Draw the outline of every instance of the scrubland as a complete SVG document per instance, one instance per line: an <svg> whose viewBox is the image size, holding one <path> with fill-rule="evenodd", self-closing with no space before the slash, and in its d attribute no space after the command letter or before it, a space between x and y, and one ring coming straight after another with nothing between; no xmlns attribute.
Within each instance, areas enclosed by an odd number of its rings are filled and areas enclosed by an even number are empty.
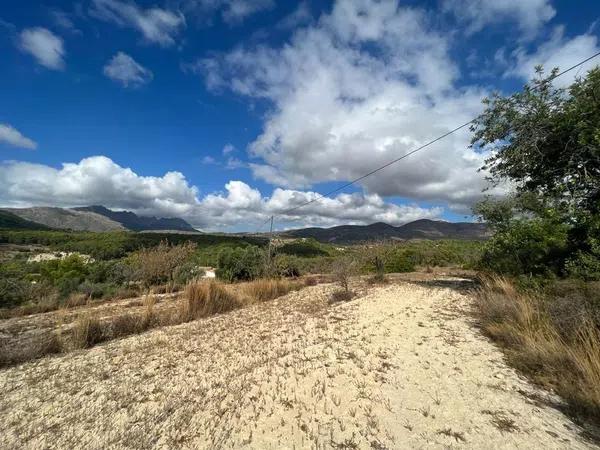
<svg viewBox="0 0 600 450"><path fill-rule="evenodd" d="M351 277L348 289L355 294L351 301L331 302L332 294L341 288L335 283L317 283L264 302L283 291L271 284L267 290L252 284L237 293L207 283L186 294L188 299L220 298L226 306L231 299L253 298L240 308L203 318L205 308L188 305L200 318L189 322L150 329L143 333L0 370L0 422L3 426L0 443L1 448L457 448L592 448L579 427L554 407L561 400L521 379L504 361L502 353L479 332L471 315L474 296L472 280L431 273L386 276L386 283L373 283L364 278ZM173 300L159 297L153 308L159 309ZM131 307L143 312L149 303Z"/></svg>

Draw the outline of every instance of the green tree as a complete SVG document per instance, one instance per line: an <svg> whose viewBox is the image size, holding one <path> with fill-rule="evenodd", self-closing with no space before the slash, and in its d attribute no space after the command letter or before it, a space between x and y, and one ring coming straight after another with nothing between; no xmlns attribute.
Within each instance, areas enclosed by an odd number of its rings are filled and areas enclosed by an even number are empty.
<svg viewBox="0 0 600 450"><path fill-rule="evenodd" d="M502 272L576 274L585 278L594 278L599 271L600 251L598 244L600 205L600 68L592 69L585 77L577 79L568 89L556 87L552 82L557 73L557 68L547 78L539 67L537 77L520 92L509 97L494 94L491 98L484 99L485 111L472 125L474 147L494 149L482 170L489 172L489 179L496 184L508 181L515 189L514 195L504 200L488 199L476 206L475 211L496 230L495 236L486 247L483 261Z"/></svg>

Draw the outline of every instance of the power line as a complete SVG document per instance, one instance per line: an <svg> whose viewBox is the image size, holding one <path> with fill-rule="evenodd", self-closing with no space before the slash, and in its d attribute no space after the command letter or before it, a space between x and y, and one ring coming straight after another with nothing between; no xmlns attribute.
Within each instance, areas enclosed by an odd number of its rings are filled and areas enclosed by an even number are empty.
<svg viewBox="0 0 600 450"><path fill-rule="evenodd" d="M276 215L281 216L286 215L301 208L338 192L386 168L422 150L456 132L468 126L477 119L477 117L447 132L411 151L363 175L343 185L324 194L319 194L314 198L294 207L283 211ZM591 56L545 80L548 83L599 56L600 56L600 51ZM263 226L271 220L273 216L271 216L261 227Z"/></svg>
<svg viewBox="0 0 600 450"><path fill-rule="evenodd" d="M324 194L316 194L316 197L301 204L278 213L277 216L288 215L292 212L311 204L338 192L402 160L420 151L470 125L478 118L476 117L461 125L460 125L449 131L397 158L388 162L381 166L328 192ZM545 80L548 83L569 72L583 65L596 57L600 56L600 51ZM257 233L267 224L272 221L275 215L271 215L268 219L261 223L257 229ZM543 85L534 86L535 89Z"/></svg>

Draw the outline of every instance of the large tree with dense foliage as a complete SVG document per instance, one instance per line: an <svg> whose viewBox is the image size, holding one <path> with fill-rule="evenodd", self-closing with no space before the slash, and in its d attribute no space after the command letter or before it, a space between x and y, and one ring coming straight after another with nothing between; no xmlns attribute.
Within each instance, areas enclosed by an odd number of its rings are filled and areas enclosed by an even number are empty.
<svg viewBox="0 0 600 450"><path fill-rule="evenodd" d="M493 152L482 169L488 171L492 183L509 182L516 190L510 198L499 201L487 200L476 207L474 211L489 222L498 232L488 247L487 262L492 266L502 261L501 266L493 267L505 272L543 274L548 271L561 274L569 273L588 278L600 278L600 68L592 69L586 76L579 78L568 88L555 87L556 69L546 78L539 67L537 77L520 92L508 97L497 94L484 100L486 110L473 124L473 146L491 148Z"/></svg>

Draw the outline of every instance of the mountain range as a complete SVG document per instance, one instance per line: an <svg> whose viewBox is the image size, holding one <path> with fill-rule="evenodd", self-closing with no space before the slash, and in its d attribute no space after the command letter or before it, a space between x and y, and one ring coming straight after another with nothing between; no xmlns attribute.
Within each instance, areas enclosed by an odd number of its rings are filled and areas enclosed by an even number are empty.
<svg viewBox="0 0 600 450"><path fill-rule="evenodd" d="M41 207L19 208L3 208L0 212L0 227L9 228L32 229L36 226L40 229L48 228L55 229L65 229L79 231L91 231L95 232L124 230L139 231L162 230L195 232L196 230L185 220L178 218L163 218L140 216L130 211L113 211L102 206L90 206L75 208Z"/></svg>
<svg viewBox="0 0 600 450"><path fill-rule="evenodd" d="M140 216L130 211L113 211L103 206L96 205L92 206L72 208L44 207L16 208L0 208L0 228L23 229L61 229L98 232L109 231L164 231L197 232L188 222L179 218L163 218ZM279 237L296 238L313 238L321 242L344 244L364 242L386 239L459 239L470 240L487 239L491 234L486 224L465 222L455 223L436 220L422 219L397 227L381 222L365 225L345 225L328 228L315 227L290 230L278 233Z"/></svg>
<svg viewBox="0 0 600 450"><path fill-rule="evenodd" d="M279 234L283 237L313 238L321 242L338 243L343 244L372 241L386 239L453 239L476 240L487 239L491 234L486 224L481 223L461 222L456 223L436 220L421 219L397 227L381 222L374 223L369 225L345 225L328 228L320 228L316 227L291 230Z"/></svg>

